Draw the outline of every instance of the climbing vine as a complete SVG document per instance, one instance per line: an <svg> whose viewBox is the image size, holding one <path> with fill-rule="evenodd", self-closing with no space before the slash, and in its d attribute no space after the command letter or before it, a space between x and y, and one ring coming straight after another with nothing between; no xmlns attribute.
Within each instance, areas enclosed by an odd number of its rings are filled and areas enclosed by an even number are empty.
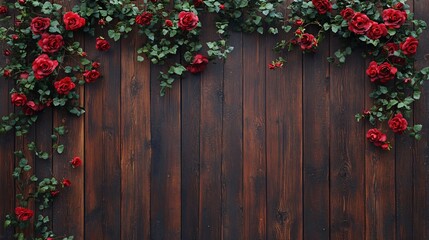
<svg viewBox="0 0 429 240"><path fill-rule="evenodd" d="M330 63L342 65L353 50L359 49L369 61L366 71L367 80L374 84L373 107L355 115L358 121L365 119L373 126L366 134L367 139L380 149L389 150L392 146L386 135L386 131L402 134L406 132L416 139L420 139L421 124L412 126L407 121L411 114L413 102L419 100L423 83L429 78L429 68L414 69L414 57L418 49L420 35L426 27L426 22L415 19L405 0L371 0L367 1L353 0L295 0L288 7L288 17L283 14L284 0L145 0L140 4L130 0L108 0L82 1L71 9L65 9L62 4L35 0L4 1L0 6L0 36L6 61L0 72L6 80L12 81L14 86L10 91L10 101L16 111L2 117L0 124L0 133L14 131L17 136L24 136L47 108L64 109L77 116L84 114L84 110L79 104L79 88L84 85L103 80L103 74L100 70L100 63L91 59L76 39L80 34L88 34L96 39L94 46L85 46L100 51L110 51L110 44L128 36L133 31L137 31L146 41L139 47L136 61L149 61L153 64L167 65L167 70L159 73L161 96L174 86L174 82L188 74L198 74L204 71L210 61L217 59L225 59L234 48L227 43L229 31L240 31L259 34L289 32L290 39L283 39L276 44L275 49L280 55L266 67L274 70L286 66L287 52L296 48L306 54L310 54L316 50L326 34L332 34L344 40L343 46L327 59ZM15 228L14 237L18 239L74 239L67 236L58 236L49 229L49 217L42 214L52 203L56 196L73 184L67 179L52 177L41 179L34 175L26 155L27 151L41 159L50 159L49 149L38 149L37 143L31 142L25 150L15 152L16 167L13 173L17 187L17 206L14 213L7 215L4 226ZM206 23L201 21L202 13L216 17L215 25L218 38L202 43L200 37ZM65 126L57 126L52 134L53 148L59 155L66 148L58 139L67 132ZM72 169L81 166L84 161L78 156L68 160ZM174 56L177 62L166 61ZM34 202L38 211L32 208Z"/></svg>

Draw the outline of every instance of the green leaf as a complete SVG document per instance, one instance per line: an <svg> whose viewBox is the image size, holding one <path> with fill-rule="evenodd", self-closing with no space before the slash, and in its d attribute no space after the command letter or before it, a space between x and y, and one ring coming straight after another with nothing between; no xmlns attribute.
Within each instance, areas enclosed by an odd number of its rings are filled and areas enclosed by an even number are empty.
<svg viewBox="0 0 429 240"><path fill-rule="evenodd" d="M420 124L415 125L413 127L413 131L416 132L420 132L421 131L423 126Z"/></svg>
<svg viewBox="0 0 429 240"><path fill-rule="evenodd" d="M56 149L58 154L62 154L64 150L64 145L58 145L57 149Z"/></svg>

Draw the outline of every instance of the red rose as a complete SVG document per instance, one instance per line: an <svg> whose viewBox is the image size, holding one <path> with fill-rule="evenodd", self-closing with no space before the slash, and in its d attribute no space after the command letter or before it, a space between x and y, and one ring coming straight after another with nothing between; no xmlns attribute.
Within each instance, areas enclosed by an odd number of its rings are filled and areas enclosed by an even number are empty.
<svg viewBox="0 0 429 240"><path fill-rule="evenodd" d="M52 197L55 197L61 192L57 190L53 191L51 191L50 194Z"/></svg>
<svg viewBox="0 0 429 240"><path fill-rule="evenodd" d="M371 82L375 82L378 78L378 65L375 61L371 61L369 66L366 71L366 73L370 78Z"/></svg>
<svg viewBox="0 0 429 240"><path fill-rule="evenodd" d="M48 18L36 17L32 19L30 26L32 32L36 35L42 34L44 32L50 27L50 19Z"/></svg>
<svg viewBox="0 0 429 240"><path fill-rule="evenodd" d="M312 0L313 5L314 5L317 10L319 14L327 14L325 13L332 10L332 5L329 0Z"/></svg>
<svg viewBox="0 0 429 240"><path fill-rule="evenodd" d="M225 5L224 4L220 4L219 7L220 10L224 10L225 9Z"/></svg>
<svg viewBox="0 0 429 240"><path fill-rule="evenodd" d="M59 50L64 44L63 37L60 35L55 35L43 34L41 39L38 42L39 47L41 48L43 52L52 53L59 51Z"/></svg>
<svg viewBox="0 0 429 240"><path fill-rule="evenodd" d="M26 2L26 0L18 0L18 1L20 5L24 5Z"/></svg>
<svg viewBox="0 0 429 240"><path fill-rule="evenodd" d="M367 33L366 34L370 39L375 40L385 36L388 34L386 26L384 24L380 24L375 22L373 22L371 27Z"/></svg>
<svg viewBox="0 0 429 240"><path fill-rule="evenodd" d="M12 71L8 69L4 69L3 74L4 77L11 77L12 73Z"/></svg>
<svg viewBox="0 0 429 240"><path fill-rule="evenodd" d="M0 6L0 14L7 14L8 12L8 7L6 6L2 6L4 5Z"/></svg>
<svg viewBox="0 0 429 240"><path fill-rule="evenodd" d="M348 29L353 33L362 35L366 33L371 27L373 22L369 19L367 15L359 12L357 13L355 13L351 19L348 25Z"/></svg>
<svg viewBox="0 0 429 240"><path fill-rule="evenodd" d="M382 145L386 144L387 136L380 131L379 129L373 128L374 129L369 129L366 135L366 137L369 141L374 143L375 146L381 147Z"/></svg>
<svg viewBox="0 0 429 240"><path fill-rule="evenodd" d="M93 62L92 65L93 69L94 67L95 69L100 67L100 63L98 62Z"/></svg>
<svg viewBox="0 0 429 240"><path fill-rule="evenodd" d="M382 83L386 83L391 80L395 78L397 72L397 68L393 67L390 63L386 62L384 62L378 66L378 80Z"/></svg>
<svg viewBox="0 0 429 240"><path fill-rule="evenodd" d="M167 19L166 21L165 19L165 26L170 27L174 26L173 25L173 22L171 20Z"/></svg>
<svg viewBox="0 0 429 240"><path fill-rule="evenodd" d="M187 68L188 71L194 74L204 71L208 63L208 59L204 56L200 54L196 54L192 62Z"/></svg>
<svg viewBox="0 0 429 240"><path fill-rule="evenodd" d="M44 54L43 54L36 58L32 64L32 69L34 73L34 75L36 79L41 79L45 77L50 75L55 69L58 65L58 61L56 60L51 60L48 55Z"/></svg>
<svg viewBox="0 0 429 240"><path fill-rule="evenodd" d="M96 40L96 49L100 51L107 51L110 47L110 45L108 41L101 37L98 37Z"/></svg>
<svg viewBox="0 0 429 240"><path fill-rule="evenodd" d="M317 46L318 43L316 37L315 39L314 35L308 33L304 33L298 40L298 42L300 46L301 50L309 50Z"/></svg>
<svg viewBox="0 0 429 240"><path fill-rule="evenodd" d="M295 20L294 24L298 26L304 25L302 24L304 23L302 19L298 19L296 20Z"/></svg>
<svg viewBox="0 0 429 240"><path fill-rule="evenodd" d="M400 43L400 47L404 55L410 56L416 54L419 43L419 41L415 38L411 36L410 37L406 37L408 38L402 43Z"/></svg>
<svg viewBox="0 0 429 240"><path fill-rule="evenodd" d="M383 52L388 55L388 59L391 63L402 66L403 65L405 64L405 58L404 58L397 56L394 55L394 52L399 50L399 44L393 43L387 43L387 44L383 46Z"/></svg>
<svg viewBox="0 0 429 240"><path fill-rule="evenodd" d="M197 15L196 15L192 12L187 12L183 11L179 13L178 18L179 16L178 27L183 30L190 31L196 28L199 21L199 19Z"/></svg>
<svg viewBox="0 0 429 240"><path fill-rule="evenodd" d="M71 186L71 181L67 179L63 179L61 183L63 186L63 187L67 187Z"/></svg>
<svg viewBox="0 0 429 240"><path fill-rule="evenodd" d="M11 51L9 49L5 49L3 53L5 56L10 56L11 55Z"/></svg>
<svg viewBox="0 0 429 240"><path fill-rule="evenodd" d="M59 94L63 94L65 95L69 94L70 91L74 89L76 85L72 81L70 77L66 77L58 81L54 82L54 86L56 90Z"/></svg>
<svg viewBox="0 0 429 240"><path fill-rule="evenodd" d="M202 3L203 5L203 0L194 0L193 2L195 7L199 7Z"/></svg>
<svg viewBox="0 0 429 240"><path fill-rule="evenodd" d="M72 12L68 12L64 14L63 19L63 20L66 30L72 30L70 31L76 30L82 27L86 24L86 22L85 18L83 18L76 13Z"/></svg>
<svg viewBox="0 0 429 240"><path fill-rule="evenodd" d="M15 214L19 221L26 221L30 219L34 214L35 213L31 210L26 208L20 207L16 207L15 210Z"/></svg>
<svg viewBox="0 0 429 240"><path fill-rule="evenodd" d="M141 14L136 16L135 21L138 24L144 26L146 26L150 25L153 15L152 13L148 12L144 12Z"/></svg>
<svg viewBox="0 0 429 240"><path fill-rule="evenodd" d="M402 133L407 129L408 125L408 123L401 113L397 113L394 117L389 120L388 123L389 126L395 134L396 133L400 134Z"/></svg>
<svg viewBox="0 0 429 240"><path fill-rule="evenodd" d="M78 167L82 165L82 161L80 157L74 157L70 162L70 163L74 169L75 168Z"/></svg>
<svg viewBox="0 0 429 240"><path fill-rule="evenodd" d="M395 28L397 29L401 27L405 22L407 18L407 14L403 11L392 9L384 9L382 13L382 17L386 26L391 29Z"/></svg>
<svg viewBox="0 0 429 240"><path fill-rule="evenodd" d="M340 13L340 14L343 18L344 19L348 21L349 20L351 20L355 13L353 9L350 8L347 8L343 9Z"/></svg>
<svg viewBox="0 0 429 240"><path fill-rule="evenodd" d="M93 82L100 77L100 73L96 70L86 70L83 74L84 78L85 76L85 80L88 84L89 83Z"/></svg>
<svg viewBox="0 0 429 240"><path fill-rule="evenodd" d="M11 96L11 101L13 105L18 106L24 106L27 102L27 98L25 94L19 93L12 93Z"/></svg>
<svg viewBox="0 0 429 240"><path fill-rule="evenodd" d="M29 73L27 72L21 72L20 74L20 78L23 79L28 79L29 75Z"/></svg>

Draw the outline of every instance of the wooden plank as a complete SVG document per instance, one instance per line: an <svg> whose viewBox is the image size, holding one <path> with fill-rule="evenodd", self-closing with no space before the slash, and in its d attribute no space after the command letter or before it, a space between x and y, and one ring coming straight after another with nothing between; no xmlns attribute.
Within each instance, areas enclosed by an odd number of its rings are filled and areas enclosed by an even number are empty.
<svg viewBox="0 0 429 240"><path fill-rule="evenodd" d="M331 239L364 239L365 233L365 145L365 133L364 124L355 122L354 115L364 110L364 96L363 91L355 91L364 88L362 81L365 77L365 66L363 58L361 58L358 50L347 60L347 64L339 68L335 65L331 65L330 102L330 119L331 125L330 132L330 200L330 209ZM341 45L335 40L331 40L331 55Z"/></svg>
<svg viewBox="0 0 429 240"><path fill-rule="evenodd" d="M53 174L61 181L63 177L69 179L72 183L71 187L63 190L54 202L53 211L53 229L55 233L61 236L68 235L72 235L77 239L84 239L84 172L86 160L84 156L84 117L76 117L64 111L55 111L53 117L53 127L65 126L67 130L67 134L59 138L59 143L65 146L64 154L59 155L55 153L53 157ZM75 169L71 168L70 161L75 157L80 157L83 161L83 165ZM65 2L59 0L55 1L64 5L64 11L70 11L78 1ZM79 89L80 98L79 102L80 106L84 106L84 88ZM79 36L75 38L83 44L83 37Z"/></svg>
<svg viewBox="0 0 429 240"><path fill-rule="evenodd" d="M119 43L115 43L109 39L112 48L106 52L99 52L95 50L95 42L93 37L85 41L85 45L89 56L92 56L101 63L100 71L104 76L95 82L86 86L85 99L85 107L87 111L85 118L85 162L86 166L85 171L85 239L120 239L120 232L121 224L117 220L121 218L120 214L121 208L120 200L121 194L121 169L120 128L121 114L120 109L121 97L121 72L119 67L121 63L120 57L121 53Z"/></svg>
<svg viewBox="0 0 429 240"><path fill-rule="evenodd" d="M15 201L14 182L12 175L15 163L13 154L15 145L14 142L14 133L12 131L8 133L0 135L0 159L1 163L0 172L0 191L2 194L0 208L0 222L3 223L6 215L14 212ZM10 102L10 96L9 92L12 87L12 80L8 80L1 76L0 77L0 100L3 104L0 104L0 116L4 116L14 111L12 104ZM12 229L6 229L0 226L0 240L12 239ZM2 67L6 62L6 58L2 56L0 60Z"/></svg>
<svg viewBox="0 0 429 240"><path fill-rule="evenodd" d="M223 105L223 65L221 60L215 60L218 64L210 64L201 75L201 111L200 134L200 196L199 239L210 239L214 240L221 239L222 213L221 190L222 156L222 127ZM206 42L217 38L215 31L215 15L204 16L203 22L208 30L202 38L202 42Z"/></svg>
<svg viewBox="0 0 429 240"><path fill-rule="evenodd" d="M415 123L423 124L423 140L416 142L415 149L415 154L413 164L413 181L414 185L413 192L413 238L418 240L429 239L429 122L428 118L429 114L429 93L427 85L422 94L422 98L415 104L414 117ZM415 69L420 69L429 65L429 62L427 58L427 53L429 50L429 36L426 32L421 35L419 41L420 43L416 59ZM427 14L429 10L429 6L426 1L416 0L414 2L415 18L429 22L429 15Z"/></svg>
<svg viewBox="0 0 429 240"><path fill-rule="evenodd" d="M121 239L150 239L150 178L151 156L150 139L151 141L150 128L150 63L146 61L142 63L136 62L137 56L137 48L142 44L141 40L138 36L133 34L126 39L122 40L121 49L121 124L121 194Z"/></svg>
<svg viewBox="0 0 429 240"><path fill-rule="evenodd" d="M180 239L181 233L181 133L180 129L181 123L181 119L180 104L181 106L180 84L175 83L172 90L168 91L164 97L159 96L160 89L158 77L161 68L156 66L151 68L151 125L152 147L151 184L151 189L157 189L151 192L151 236L153 240L162 239Z"/></svg>
<svg viewBox="0 0 429 240"><path fill-rule="evenodd" d="M329 132L331 128L330 121L330 72L329 63L325 60L329 55L329 37L319 44L319 46L316 54L306 54L304 58L303 97L303 124L304 128L303 151L303 184L304 193L303 197L304 205L303 209L304 215L304 239L329 239L329 217L330 213L329 206L329 171L330 151ZM287 68L295 69L288 64Z"/></svg>
<svg viewBox="0 0 429 240"><path fill-rule="evenodd" d="M223 117L223 128L222 139L223 143L222 174L222 236L224 240L239 240L243 239L243 158L243 88L243 75L242 71L243 57L243 51L242 47L243 39L241 33L231 33L230 39L230 43L235 49L228 57L224 65L224 79L223 86L224 90Z"/></svg>
<svg viewBox="0 0 429 240"><path fill-rule="evenodd" d="M413 184L413 163L415 158L414 154L415 144L414 146L415 140L406 135L402 136L397 136L395 139L395 151L396 161L395 166L396 212L396 239L414 239L413 234ZM410 10L414 12L414 0L408 0L407 2L410 6ZM414 122L414 118L412 115L411 118L407 119L411 126Z"/></svg>
<svg viewBox="0 0 429 240"><path fill-rule="evenodd" d="M265 116L266 112L265 93L265 68L266 64L265 57L265 47L264 37L255 35L247 35L243 40L243 98L243 155L244 221L244 239L266 239L266 135L266 121Z"/></svg>
<svg viewBox="0 0 429 240"><path fill-rule="evenodd" d="M303 86L302 63L302 54L298 51L287 55L288 62L284 69L279 69L274 71L266 68L266 124L267 186L267 239L302 239L303 235L302 174L302 154L303 128L302 124L303 116L302 112L303 104L302 88ZM277 57L271 50L275 43L271 37L266 48L266 65Z"/></svg>
<svg viewBox="0 0 429 240"><path fill-rule="evenodd" d="M182 187L181 188L182 214L182 234L181 239L198 239L199 233L200 177L200 129L201 107L201 74L195 75L190 74L181 80L181 137L182 141L181 152L182 161L181 166L182 175L181 182Z"/></svg>
<svg viewBox="0 0 429 240"><path fill-rule="evenodd" d="M395 211L395 151L386 152L375 146L367 140L365 143L365 182L366 204L366 222L366 239L395 239L396 232ZM365 109L370 109L373 104L371 99L369 97L370 92L374 89L375 85L370 82L369 78L365 77ZM388 134L388 139L395 145L393 134L386 129L382 131ZM366 129L374 128L375 126L366 123ZM366 60L365 66L369 65L370 60Z"/></svg>

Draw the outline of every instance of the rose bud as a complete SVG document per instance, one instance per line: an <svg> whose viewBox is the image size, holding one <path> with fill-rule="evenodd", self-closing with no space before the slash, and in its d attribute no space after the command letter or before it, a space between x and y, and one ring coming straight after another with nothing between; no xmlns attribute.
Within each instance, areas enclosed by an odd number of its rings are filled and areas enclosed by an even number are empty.
<svg viewBox="0 0 429 240"><path fill-rule="evenodd" d="M165 19L165 26L170 27L174 26L173 25L173 22L171 20L167 19L166 21Z"/></svg>
<svg viewBox="0 0 429 240"><path fill-rule="evenodd" d="M13 40L18 40L19 38L20 37L16 34L13 34L12 37Z"/></svg>
<svg viewBox="0 0 429 240"><path fill-rule="evenodd" d="M9 49L5 49L4 52L5 57L6 56L10 56L11 55L11 51Z"/></svg>
<svg viewBox="0 0 429 240"><path fill-rule="evenodd" d="M98 22L98 25L104 26L106 23L104 19L100 19Z"/></svg>
<svg viewBox="0 0 429 240"><path fill-rule="evenodd" d="M24 5L26 2L26 0L20 0L17 2L21 5Z"/></svg>
<svg viewBox="0 0 429 240"><path fill-rule="evenodd" d="M300 26L303 24L303 20L302 19L298 19L295 21L295 25Z"/></svg>
<svg viewBox="0 0 429 240"><path fill-rule="evenodd" d="M222 5L219 5L219 8L222 10L226 9L225 8L224 4L220 4Z"/></svg>

